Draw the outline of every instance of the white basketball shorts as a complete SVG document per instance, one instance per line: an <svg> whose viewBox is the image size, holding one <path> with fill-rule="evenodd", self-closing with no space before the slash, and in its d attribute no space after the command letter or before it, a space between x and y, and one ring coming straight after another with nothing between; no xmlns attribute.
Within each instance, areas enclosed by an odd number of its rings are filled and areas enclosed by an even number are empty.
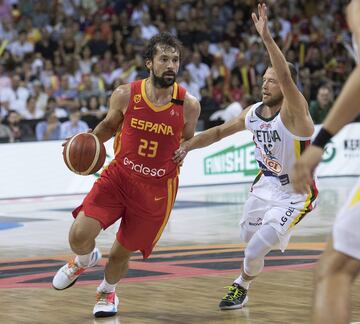
<svg viewBox="0 0 360 324"><path fill-rule="evenodd" d="M360 177L355 187L351 193L349 198L346 203L337 215L335 223L333 229L333 243L334 249L345 254L357 259L360 260Z"/></svg>

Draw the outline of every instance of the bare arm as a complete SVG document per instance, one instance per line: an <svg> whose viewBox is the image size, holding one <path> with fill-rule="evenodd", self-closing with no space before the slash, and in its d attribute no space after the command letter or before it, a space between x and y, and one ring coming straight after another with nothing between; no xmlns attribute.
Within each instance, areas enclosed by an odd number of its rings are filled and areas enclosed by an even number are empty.
<svg viewBox="0 0 360 324"><path fill-rule="evenodd" d="M272 66L276 73L281 90L284 96L284 102L281 111L281 116L287 128L295 134L301 136L311 136L314 130L312 121L308 109L307 101L297 87L293 79L287 62L283 54L272 37L268 28L267 13L267 8L265 4L258 4L258 11L259 17L254 13L251 15L256 28L269 54Z"/></svg>
<svg viewBox="0 0 360 324"><path fill-rule="evenodd" d="M123 117L129 102L130 96L130 84L120 86L114 90L110 99L110 104L109 109L106 116L104 120L99 123L96 127L93 132L99 139L101 142L105 142L111 138L121 126L123 121Z"/></svg>
<svg viewBox="0 0 360 324"><path fill-rule="evenodd" d="M184 101L184 118L185 122L182 136L184 140L187 140L193 137L195 132L196 127L200 113L201 110L199 101L193 96L187 93L186 94Z"/></svg>
<svg viewBox="0 0 360 324"><path fill-rule="evenodd" d="M179 149L175 153L173 159L175 162L180 163L185 157L188 151L208 146L220 140L237 132L245 129L245 117L250 108L249 107L243 110L239 116L221 125L214 127L202 132L201 133L182 143Z"/></svg>

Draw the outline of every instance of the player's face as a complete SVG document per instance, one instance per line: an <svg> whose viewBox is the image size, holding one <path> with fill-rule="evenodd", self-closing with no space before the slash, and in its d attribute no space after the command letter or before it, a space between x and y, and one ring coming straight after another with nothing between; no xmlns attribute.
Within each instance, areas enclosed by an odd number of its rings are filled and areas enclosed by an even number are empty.
<svg viewBox="0 0 360 324"><path fill-rule="evenodd" d="M280 104L283 99L283 95L280 88L279 82L278 82L276 74L273 68L268 68L263 76L262 95L262 100L264 104L270 107Z"/></svg>
<svg viewBox="0 0 360 324"><path fill-rule="evenodd" d="M156 49L156 53L152 61L148 63L152 78L155 86L159 88L166 88L172 86L176 80L176 76L178 72L180 63L180 57L179 52L175 48L163 45L158 45Z"/></svg>

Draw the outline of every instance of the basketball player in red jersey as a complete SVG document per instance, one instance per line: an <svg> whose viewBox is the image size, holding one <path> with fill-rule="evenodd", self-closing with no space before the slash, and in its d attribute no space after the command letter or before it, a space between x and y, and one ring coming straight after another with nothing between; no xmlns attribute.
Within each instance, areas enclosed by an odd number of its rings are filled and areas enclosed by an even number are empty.
<svg viewBox="0 0 360 324"><path fill-rule="evenodd" d="M115 158L103 172L81 205L72 212L75 219L69 234L70 246L77 257L59 269L53 279L53 287L59 291L71 287L84 270L97 264L101 258L100 252L95 246L95 239L103 228L105 229L121 218L121 224L110 252L103 280L97 289L97 301L93 310L94 317L105 317L115 315L119 301L115 293L116 284L127 272L129 259L132 251L140 250L145 258L149 256L160 237L168 220L177 193L179 168L172 160L173 153L179 146L182 138L186 140L193 137L200 111L200 103L174 81L179 69L181 54L181 43L169 33L161 33L150 40L145 53L145 64L150 73L150 78L119 86L113 93L110 100L110 107L106 117L92 132L104 143L116 134L114 142Z"/></svg>

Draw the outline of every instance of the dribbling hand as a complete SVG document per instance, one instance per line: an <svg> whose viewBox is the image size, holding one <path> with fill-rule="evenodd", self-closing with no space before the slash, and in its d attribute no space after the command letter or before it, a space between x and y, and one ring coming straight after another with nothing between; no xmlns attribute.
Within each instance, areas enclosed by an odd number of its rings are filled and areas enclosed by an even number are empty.
<svg viewBox="0 0 360 324"><path fill-rule="evenodd" d="M63 148L66 144L73 136L72 136L70 137L65 138L65 140L62 144ZM87 131L87 133L91 133L93 131L90 127Z"/></svg>

